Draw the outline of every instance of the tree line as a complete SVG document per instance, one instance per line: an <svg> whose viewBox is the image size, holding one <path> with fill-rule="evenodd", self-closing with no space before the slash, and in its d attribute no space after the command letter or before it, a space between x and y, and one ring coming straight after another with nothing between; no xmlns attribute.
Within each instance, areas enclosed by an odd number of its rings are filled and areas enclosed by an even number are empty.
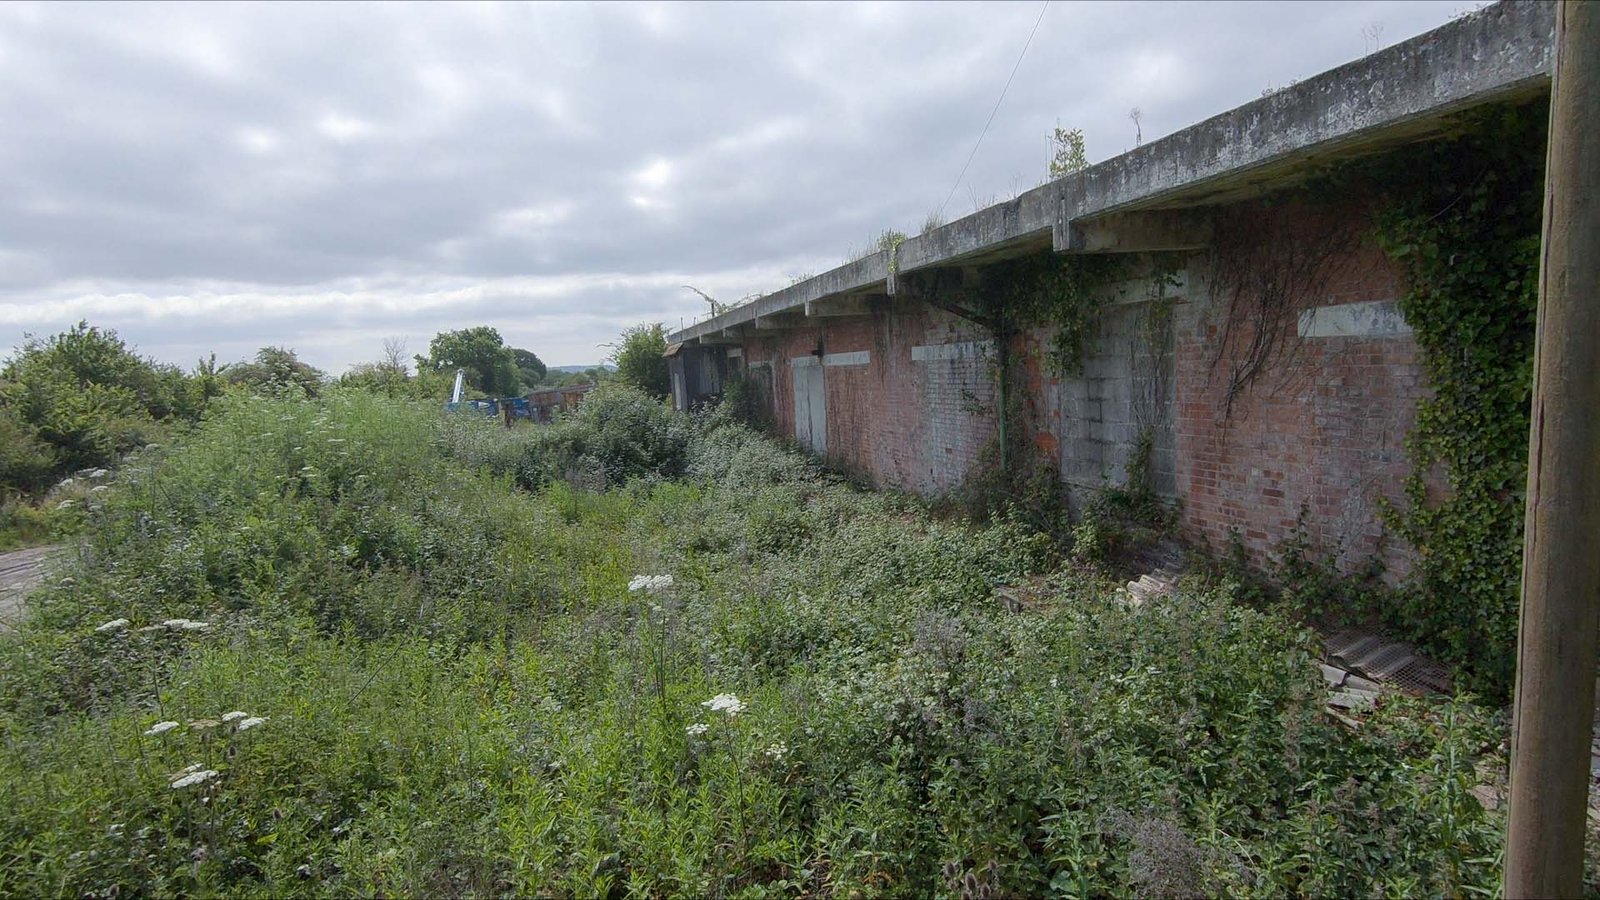
<svg viewBox="0 0 1600 900"><path fill-rule="evenodd" d="M463 370L467 397L509 397L538 389L614 379L630 383L661 400L669 394L665 333L662 324L641 324L627 329L610 347L610 368L598 366L579 372L552 371L532 350L508 346L496 328L480 326L438 333L426 352L407 360L404 342L386 339L380 359L356 365L337 379L300 359L292 348L264 346L251 359L219 365L214 354L188 370L138 354L115 331L80 322L71 329L48 337L27 336L20 348L0 365L0 504L11 498L36 496L72 472L111 465L124 454L159 441L175 428L198 420L211 401L232 391L279 397L314 398L330 386L368 391L399 399L444 401L450 397L456 370Z"/></svg>

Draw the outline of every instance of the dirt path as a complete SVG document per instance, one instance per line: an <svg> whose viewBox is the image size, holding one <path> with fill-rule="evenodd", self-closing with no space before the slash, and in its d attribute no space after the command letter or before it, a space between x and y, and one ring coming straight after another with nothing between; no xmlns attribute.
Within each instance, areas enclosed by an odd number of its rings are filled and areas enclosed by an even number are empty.
<svg viewBox="0 0 1600 900"><path fill-rule="evenodd" d="M49 557L60 548L56 546L45 546L0 554L0 630L9 629L20 614L22 600L46 575Z"/></svg>

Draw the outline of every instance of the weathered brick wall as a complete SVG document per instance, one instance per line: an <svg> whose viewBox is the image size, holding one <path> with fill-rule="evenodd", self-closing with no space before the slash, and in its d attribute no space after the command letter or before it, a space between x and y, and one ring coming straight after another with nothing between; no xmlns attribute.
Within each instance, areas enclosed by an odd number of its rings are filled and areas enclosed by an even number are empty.
<svg viewBox="0 0 1600 900"><path fill-rule="evenodd" d="M967 350L984 339L980 329L954 316L916 303L891 300L877 316L820 317L806 327L744 344L750 363L770 362L774 422L782 434L795 435L794 378L790 358L822 353L828 438L827 457L883 484L934 494L956 487L965 477L996 430L997 419L992 368L985 357L947 348Z"/></svg>
<svg viewBox="0 0 1600 900"><path fill-rule="evenodd" d="M1382 501L1398 499L1409 468L1404 442L1426 390L1415 343L1390 304L1400 295L1398 273L1377 248L1362 244L1332 266L1325 279L1293 297L1289 331L1284 345L1225 412L1229 367L1237 363L1255 332L1256 321L1238 321L1228 346L1222 347L1226 300L1222 286L1199 279L1188 304L1178 307L1176 355L1178 416L1177 481L1186 525L1218 549L1225 548L1235 530L1254 561L1261 564L1292 532L1303 507L1309 539L1348 572L1380 550ZM1408 549L1387 540L1382 552L1394 578L1409 571ZM1365 220L1352 211L1352 227Z"/></svg>
<svg viewBox="0 0 1600 900"><path fill-rule="evenodd" d="M1053 329L1031 329L1015 344L1025 381L1027 423L1034 447L1056 463L1064 481L1073 488L1088 489L1127 484L1127 467L1139 436L1147 431L1152 439L1151 468L1154 489L1164 497L1176 498L1175 384L1172 310L1183 301L1183 282L1157 290L1149 278L1133 278L1106 289L1106 307L1083 350L1081 371L1070 376L1053 371L1044 357L1054 336Z"/></svg>
<svg viewBox="0 0 1600 900"><path fill-rule="evenodd" d="M1414 342L1391 307L1399 292L1398 274L1376 248L1362 244L1341 255L1318 283L1303 285L1286 307L1290 336L1225 414L1228 373L1254 335L1255 320L1235 322L1228 348L1221 347L1225 304L1202 253L1191 258L1172 291L1171 318L1151 331L1149 281L1131 280L1103 317L1078 378L1050 373L1042 359L1049 331L1027 332L1015 341L1025 431L1035 448L1057 462L1067 483L1078 488L1124 483L1132 444L1146 428L1154 437L1153 471L1157 490L1178 500L1186 529L1223 550L1235 531L1258 564L1289 536L1303 507L1310 540L1350 571L1381 549L1394 577L1408 572L1409 552L1392 541L1380 547L1382 501L1397 499L1409 467L1403 443L1426 390ZM958 486L982 459L998 428L999 402L992 345L985 330L952 315L911 301L891 300L870 316L818 318L805 327L745 344L747 364L770 363L774 420L782 433L795 435L793 357L822 354L829 458L885 484L937 495ZM1274 240L1292 241L1293 219L1274 223ZM1349 220L1358 230L1366 219L1353 211Z"/></svg>

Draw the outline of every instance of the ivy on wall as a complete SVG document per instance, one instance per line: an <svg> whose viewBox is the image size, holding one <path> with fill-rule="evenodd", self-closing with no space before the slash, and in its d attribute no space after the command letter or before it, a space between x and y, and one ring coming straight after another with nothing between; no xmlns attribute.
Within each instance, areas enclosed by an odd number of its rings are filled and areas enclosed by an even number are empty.
<svg viewBox="0 0 1600 900"><path fill-rule="evenodd" d="M1046 327L1053 329L1045 360L1056 374L1071 376L1080 375L1086 343L1092 337L1105 296L1098 289L1122 277L1127 266L1122 257L1106 254L1068 255L1046 252L1001 264L991 278L995 287L981 295L985 311L1000 327L1002 339L1027 328Z"/></svg>
<svg viewBox="0 0 1600 900"><path fill-rule="evenodd" d="M1415 334L1433 396L1421 404L1408 446L1413 465L1403 504L1389 509L1389 525L1418 551L1417 583L1399 607L1386 612L1431 650L1458 666L1468 687L1503 697L1513 680L1519 592L1547 112L1541 103L1476 116L1465 135L1396 153L1365 172L1387 188L1386 207L1376 217L1376 235L1382 247L1403 269L1407 290L1398 303ZM1430 479L1442 476L1446 491L1430 491Z"/></svg>

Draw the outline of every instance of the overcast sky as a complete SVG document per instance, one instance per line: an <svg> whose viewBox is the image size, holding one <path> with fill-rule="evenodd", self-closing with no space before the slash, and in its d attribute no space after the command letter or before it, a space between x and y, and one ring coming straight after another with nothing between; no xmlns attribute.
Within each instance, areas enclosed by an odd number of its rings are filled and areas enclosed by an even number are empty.
<svg viewBox="0 0 1600 900"><path fill-rule="evenodd" d="M0 2L0 355L30 334L53 334L80 319L116 329L144 353L185 366L213 351L225 362L277 344L332 372L378 356L384 337L402 337L418 353L438 331L487 323L553 365L597 362L624 325L649 319L676 326L706 309L685 283L730 301L836 266L885 227L914 233L950 192L1042 8L1042 3L447 5L134 5ZM1091 162L1133 147L1132 107L1141 108L1144 139L1159 137L1373 50L1439 26L1474 2L1055 3L1050 4L994 123L944 214L951 220L1041 182L1055 124L1085 129Z"/></svg>

